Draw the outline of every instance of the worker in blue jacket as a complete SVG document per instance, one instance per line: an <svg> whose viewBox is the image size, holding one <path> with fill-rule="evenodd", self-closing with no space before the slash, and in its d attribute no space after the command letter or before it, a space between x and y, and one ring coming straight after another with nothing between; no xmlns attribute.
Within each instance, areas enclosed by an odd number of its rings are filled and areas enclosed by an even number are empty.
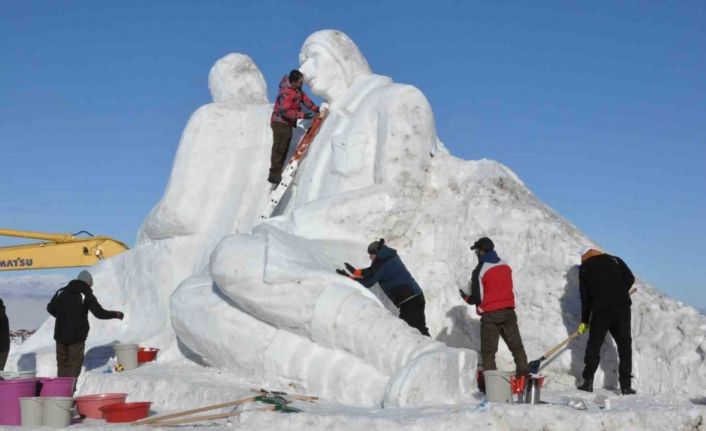
<svg viewBox="0 0 706 431"><path fill-rule="evenodd" d="M372 263L369 268L357 269L347 262L344 264L349 273L342 269L337 269L336 272L357 281L368 289L378 283L383 291L399 310L401 319L424 335L429 336L429 332L425 320L425 298L422 290L405 266L396 250L385 245L384 238L371 243L368 248L368 253Z"/></svg>

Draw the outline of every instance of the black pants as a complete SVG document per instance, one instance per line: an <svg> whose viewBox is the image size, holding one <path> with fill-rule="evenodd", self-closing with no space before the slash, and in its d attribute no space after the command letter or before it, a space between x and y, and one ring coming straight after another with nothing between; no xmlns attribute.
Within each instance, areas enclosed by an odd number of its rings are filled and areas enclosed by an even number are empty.
<svg viewBox="0 0 706 431"><path fill-rule="evenodd" d="M586 380L592 380L600 362L600 350L607 332L611 334L617 346L619 359L619 381L622 388L631 388L630 382L632 366L631 329L631 316L630 305L621 305L607 309L595 311L591 315L588 340L584 360L585 366L582 377Z"/></svg>
<svg viewBox="0 0 706 431"><path fill-rule="evenodd" d="M423 335L430 336L425 320L425 302L424 295L422 294L404 302L399 306L400 314L400 318L406 322L410 326L417 329Z"/></svg>
<svg viewBox="0 0 706 431"><path fill-rule="evenodd" d="M271 154L271 166L269 172L268 181L274 184L279 183L281 179L282 170L284 166L290 143L293 133L293 129L287 124L279 122L271 122L271 126L273 133L273 144Z"/></svg>
<svg viewBox="0 0 706 431"><path fill-rule="evenodd" d="M3 371L8 357L9 351L5 352L0 352L0 371Z"/></svg>
<svg viewBox="0 0 706 431"><path fill-rule="evenodd" d="M481 317L481 354L484 370L497 370L495 356L498 349L499 338L502 337L509 349L516 365L516 372L519 374L525 374L530 372L530 370L518 326L516 313L512 308L483 313Z"/></svg>

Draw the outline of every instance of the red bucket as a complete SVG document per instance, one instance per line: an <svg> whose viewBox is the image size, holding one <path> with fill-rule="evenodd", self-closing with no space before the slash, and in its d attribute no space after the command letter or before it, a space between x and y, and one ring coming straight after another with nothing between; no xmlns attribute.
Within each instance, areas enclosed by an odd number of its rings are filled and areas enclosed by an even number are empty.
<svg viewBox="0 0 706 431"><path fill-rule="evenodd" d="M517 375L511 377L511 390L512 394L521 394L525 390L526 382L526 377L523 375Z"/></svg>
<svg viewBox="0 0 706 431"><path fill-rule="evenodd" d="M100 410L107 422L115 423L126 422L133 422L148 417L151 402L131 402L129 403L123 403L113 404L101 407Z"/></svg>
<svg viewBox="0 0 706 431"><path fill-rule="evenodd" d="M154 361L160 349L156 348L151 348L139 347L137 354L137 360L139 364Z"/></svg>
<svg viewBox="0 0 706 431"><path fill-rule="evenodd" d="M77 397L75 399L79 414L91 419L102 419L103 417L100 408L109 405L121 403L124 403L128 395L124 393L103 393L101 394L85 395Z"/></svg>

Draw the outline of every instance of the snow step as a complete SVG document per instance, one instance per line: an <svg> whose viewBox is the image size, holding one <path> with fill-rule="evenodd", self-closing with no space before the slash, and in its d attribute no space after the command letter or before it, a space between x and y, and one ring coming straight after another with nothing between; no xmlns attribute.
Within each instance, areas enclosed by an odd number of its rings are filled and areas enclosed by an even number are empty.
<svg viewBox="0 0 706 431"><path fill-rule="evenodd" d="M271 192L264 209L259 219L263 221L271 217L282 198L293 181L301 161L306 154L309 147L318 133L324 120L317 114L314 118L309 128L300 141L293 155L283 171L282 175L282 179Z"/></svg>

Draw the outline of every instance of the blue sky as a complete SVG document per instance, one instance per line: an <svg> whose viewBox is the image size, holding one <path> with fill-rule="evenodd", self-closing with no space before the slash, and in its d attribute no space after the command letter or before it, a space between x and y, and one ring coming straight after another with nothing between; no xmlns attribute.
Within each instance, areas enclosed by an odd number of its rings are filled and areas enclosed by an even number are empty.
<svg viewBox="0 0 706 431"><path fill-rule="evenodd" d="M211 1L87 2L4 2L0 7L0 179L0 227L47 231L74 231L85 229L133 243L139 224L163 192L181 132L193 110L209 101L207 74L214 61L231 51L248 53L267 78L271 100L280 76L296 66L299 49L307 34L326 27L344 30L358 43L375 72L421 88L434 108L439 136L454 154L467 159L492 158L510 166L537 196L629 264L643 278L671 296L706 309L706 220L706 4L702 1L658 2L369 2L302 1L264 2Z"/></svg>

